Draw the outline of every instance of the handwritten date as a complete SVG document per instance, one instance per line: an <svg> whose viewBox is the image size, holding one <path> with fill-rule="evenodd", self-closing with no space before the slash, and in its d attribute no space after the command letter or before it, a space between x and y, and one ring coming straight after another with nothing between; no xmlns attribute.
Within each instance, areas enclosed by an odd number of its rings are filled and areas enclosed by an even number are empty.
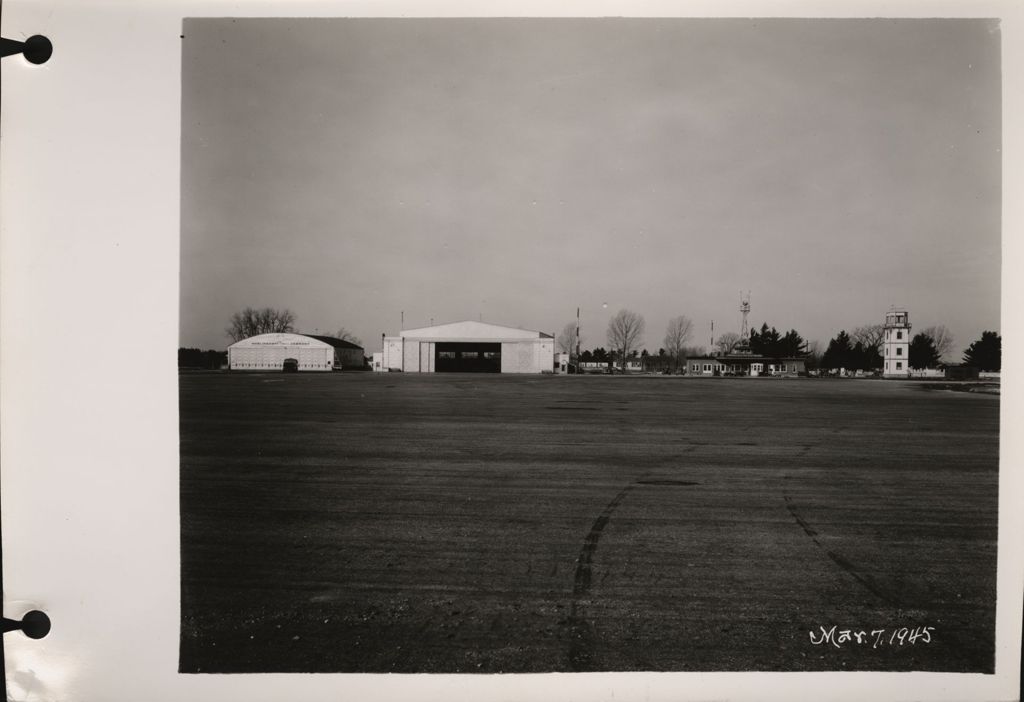
<svg viewBox="0 0 1024 702"><path fill-rule="evenodd" d="M845 645L869 645L875 649L887 646L897 646L927 644L932 642L936 627L932 626L904 627L889 629L874 629L870 630L856 629L840 629L837 625L830 628L819 626L820 632L809 631L810 643L816 646L830 645L836 648L841 648Z"/></svg>

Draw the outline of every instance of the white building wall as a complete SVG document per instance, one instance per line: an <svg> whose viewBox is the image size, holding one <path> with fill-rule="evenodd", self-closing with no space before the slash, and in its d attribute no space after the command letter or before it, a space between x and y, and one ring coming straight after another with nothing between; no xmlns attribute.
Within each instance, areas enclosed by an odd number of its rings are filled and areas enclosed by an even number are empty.
<svg viewBox="0 0 1024 702"><path fill-rule="evenodd" d="M537 370L532 372L549 373L553 373L555 360L555 344L553 339L540 339L536 346L536 362Z"/></svg>
<svg viewBox="0 0 1024 702"><path fill-rule="evenodd" d="M501 373L520 373L525 371L521 371L520 342L505 342L501 344Z"/></svg>
<svg viewBox="0 0 1024 702"><path fill-rule="evenodd" d="M501 373L553 373L555 356L554 339L544 337L538 338L537 333L475 322L464 322L417 330L406 330L398 337L384 337L381 355L381 368L408 372L435 372L436 344L444 342L464 343L501 342Z"/></svg>
<svg viewBox="0 0 1024 702"><path fill-rule="evenodd" d="M555 354L555 373L564 374L568 372L568 367L571 359L570 354L561 352Z"/></svg>
<svg viewBox="0 0 1024 702"><path fill-rule="evenodd" d="M910 377L909 355L910 331L909 317L905 311L888 312L883 340L883 376L888 377ZM904 321L901 323L895 323L896 315L901 315L897 318Z"/></svg>
<svg viewBox="0 0 1024 702"><path fill-rule="evenodd" d="M553 372L554 364L554 342L550 339L538 339L526 341L506 342L501 343L501 373L544 373Z"/></svg>
<svg viewBox="0 0 1024 702"><path fill-rule="evenodd" d="M334 356L332 347L319 348L279 346L262 348L228 348L229 366L232 370L282 370L284 361L289 358L297 359L299 371L330 371L333 365Z"/></svg>
<svg viewBox="0 0 1024 702"><path fill-rule="evenodd" d="M384 340L383 357L383 368L386 370L403 370L402 347L403 343L401 339L397 337L389 337Z"/></svg>
<svg viewBox="0 0 1024 702"><path fill-rule="evenodd" d="M420 372L435 372L435 353L436 347L435 342L431 342L423 341L418 344L419 350L419 354L417 367Z"/></svg>
<svg viewBox="0 0 1024 702"><path fill-rule="evenodd" d="M420 372L420 342L406 339L403 344L403 360L402 367L404 372Z"/></svg>

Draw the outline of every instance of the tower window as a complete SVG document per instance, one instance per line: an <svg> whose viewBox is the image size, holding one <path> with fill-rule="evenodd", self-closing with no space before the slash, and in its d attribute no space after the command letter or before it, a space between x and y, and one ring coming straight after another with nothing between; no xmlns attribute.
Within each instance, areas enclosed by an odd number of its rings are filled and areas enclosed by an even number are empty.
<svg viewBox="0 0 1024 702"><path fill-rule="evenodd" d="M897 331L897 339L900 340L902 339L902 331Z"/></svg>
<svg viewBox="0 0 1024 702"><path fill-rule="evenodd" d="M901 347L897 347L896 350L896 355L898 356L902 356L903 348Z"/></svg>
<svg viewBox="0 0 1024 702"><path fill-rule="evenodd" d="M896 364L896 369L898 370L902 370L902 362L897 361Z"/></svg>

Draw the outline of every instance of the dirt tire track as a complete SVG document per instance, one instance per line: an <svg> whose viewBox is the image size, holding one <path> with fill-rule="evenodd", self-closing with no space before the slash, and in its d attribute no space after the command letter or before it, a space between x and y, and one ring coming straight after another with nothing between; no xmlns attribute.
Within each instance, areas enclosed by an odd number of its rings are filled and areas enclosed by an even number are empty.
<svg viewBox="0 0 1024 702"><path fill-rule="evenodd" d="M569 651L569 665L572 672L581 672L593 670L593 651L594 645L593 628L586 616L586 606L584 599L589 591L592 578L592 565L598 542L614 511L624 499L639 483L633 482L623 488L608 504L595 520L585 539L576 561L571 607L568 619L570 636Z"/></svg>
<svg viewBox="0 0 1024 702"><path fill-rule="evenodd" d="M818 539L818 533L797 511L788 495L783 495L787 509L804 532L833 563L852 577L866 589L878 598L890 606L901 608L902 604L899 598L887 592L881 587L869 576L861 572L849 561L839 554L825 548Z"/></svg>

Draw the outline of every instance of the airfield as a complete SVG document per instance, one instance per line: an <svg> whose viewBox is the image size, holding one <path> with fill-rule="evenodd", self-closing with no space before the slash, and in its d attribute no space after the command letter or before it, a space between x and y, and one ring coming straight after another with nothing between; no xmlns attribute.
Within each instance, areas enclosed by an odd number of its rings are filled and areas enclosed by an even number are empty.
<svg viewBox="0 0 1024 702"><path fill-rule="evenodd" d="M839 670L993 672L999 425L999 395L949 390L957 385L880 380L346 373L209 373L180 373L182 673L272 672L454 673L630 671L800 671Z"/></svg>

